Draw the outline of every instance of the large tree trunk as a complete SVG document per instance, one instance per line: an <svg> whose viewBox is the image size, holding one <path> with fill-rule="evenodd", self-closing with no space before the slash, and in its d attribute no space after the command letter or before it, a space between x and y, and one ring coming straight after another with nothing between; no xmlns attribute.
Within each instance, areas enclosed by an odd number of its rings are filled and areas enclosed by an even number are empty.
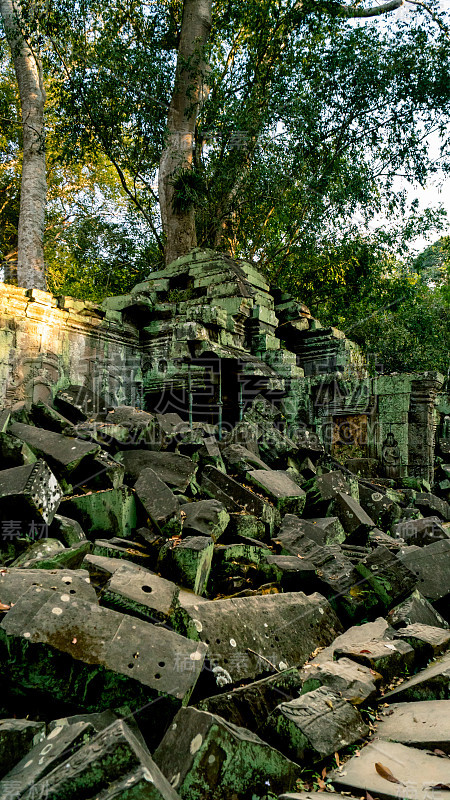
<svg viewBox="0 0 450 800"><path fill-rule="evenodd" d="M165 255L166 265L196 246L195 211L193 206L183 210L173 209L174 186L173 181L177 174L192 169L195 127L199 108L204 97L207 66L204 59L204 51L211 28L211 12L212 0L185 0L183 10L182 26L177 61L175 83L168 116L166 142L160 161L159 170L159 197L163 229L166 237Z"/></svg>
<svg viewBox="0 0 450 800"><path fill-rule="evenodd" d="M20 287L46 289L43 244L47 185L46 180L44 114L45 92L43 85L41 62L25 38L21 26L20 8L17 0L0 0L0 11L11 52L19 90L23 136L23 151L18 240L17 279Z"/></svg>

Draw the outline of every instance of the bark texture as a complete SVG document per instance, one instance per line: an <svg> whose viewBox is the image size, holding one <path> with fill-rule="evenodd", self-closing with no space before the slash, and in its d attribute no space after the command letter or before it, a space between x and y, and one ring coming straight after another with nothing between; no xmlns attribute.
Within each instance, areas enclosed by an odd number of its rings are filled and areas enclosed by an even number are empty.
<svg viewBox="0 0 450 800"><path fill-rule="evenodd" d="M212 0L185 0L183 10L182 27L178 52L175 82L168 115L166 142L160 161L159 172L159 196L163 229L166 238L165 259L167 264L196 247L195 210L192 206L183 211L173 210L174 177L181 172L192 169L196 120L206 92L205 80L208 68L204 58L204 49L209 37L211 26L211 12Z"/></svg>
<svg viewBox="0 0 450 800"><path fill-rule="evenodd" d="M20 22L20 7L16 0L0 0L0 12L12 56L19 91L23 134L23 154L18 235L17 278L20 287L46 289L44 262L43 241L45 221L45 210L47 187L46 179L44 115L45 91L43 86L42 69L40 61L25 38Z"/></svg>

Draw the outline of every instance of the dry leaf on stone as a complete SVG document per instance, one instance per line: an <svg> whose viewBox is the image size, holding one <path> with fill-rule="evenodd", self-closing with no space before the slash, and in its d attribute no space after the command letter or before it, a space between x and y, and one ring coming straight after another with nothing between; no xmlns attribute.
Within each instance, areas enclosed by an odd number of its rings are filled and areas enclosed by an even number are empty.
<svg viewBox="0 0 450 800"><path fill-rule="evenodd" d="M404 786L404 784L394 776L390 769L386 767L379 762L375 762L375 768L378 774L384 779L392 783L398 784Z"/></svg>

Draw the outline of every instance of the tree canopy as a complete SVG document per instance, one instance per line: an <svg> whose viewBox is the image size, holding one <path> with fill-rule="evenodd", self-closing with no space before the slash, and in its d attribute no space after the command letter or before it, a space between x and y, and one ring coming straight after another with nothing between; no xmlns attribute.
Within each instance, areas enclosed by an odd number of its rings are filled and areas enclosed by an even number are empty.
<svg viewBox="0 0 450 800"><path fill-rule="evenodd" d="M98 298L130 287L152 268L162 266L168 236L161 219L161 157L168 147L168 120L181 79L184 87L182 119L193 119L189 158L172 163L165 192L170 213L193 220L196 242L254 261L275 282L288 287L337 322L351 302L389 304L403 280L417 292L438 292L418 278L413 265L398 267L411 239L441 227L443 218L438 209L419 214L417 204L408 200L405 180L421 186L438 170L449 170L450 62L450 13L441 11L439 1L404 2L405 14L396 17L388 10L403 5L401 0L380 7L371 2L346 5L336 0L260 0L250 3L228 0L211 2L211 28L206 22L201 46L188 52L181 44L188 10L194 14L202 5L191 0L162 0L159 4L128 0L17 0L24 35L41 61L46 89L46 147L48 190L45 248L49 288ZM1 42L0 131L4 144L0 178L5 197L0 206L2 259L15 260L21 144L17 93L6 46ZM441 153L436 161L427 146L432 132L440 135ZM375 218L388 220L369 236L367 225Z"/></svg>

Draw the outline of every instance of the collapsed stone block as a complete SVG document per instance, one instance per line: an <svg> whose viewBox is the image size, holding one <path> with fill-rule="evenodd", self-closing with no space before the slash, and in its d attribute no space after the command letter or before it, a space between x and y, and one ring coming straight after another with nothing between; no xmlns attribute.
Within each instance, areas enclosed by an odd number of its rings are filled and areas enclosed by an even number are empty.
<svg viewBox="0 0 450 800"><path fill-rule="evenodd" d="M367 535L375 526L374 522L355 499L348 494L338 491L332 505L334 511L351 540L365 540Z"/></svg>
<svg viewBox="0 0 450 800"><path fill-rule="evenodd" d="M146 467L140 474L140 476L135 485L135 492L145 512L157 530L168 536L181 533L181 522L179 502L171 490L157 475L153 469Z"/></svg>
<svg viewBox="0 0 450 800"><path fill-rule="evenodd" d="M39 691L42 696L49 695L53 700L73 704L88 713L128 705L131 711L139 711L144 719L152 719L151 701L158 699L158 715L162 727L181 704L187 702L199 676L207 647L200 642L193 642L169 630L72 596L67 592L61 594L38 587L31 587L6 614L0 626L1 649L7 648L9 685L21 691ZM72 679L67 681L68 672Z"/></svg>
<svg viewBox="0 0 450 800"><path fill-rule="evenodd" d="M279 518L279 511L254 493L243 487L239 483L212 466L207 466L202 475L201 485L206 494L222 502L228 512L238 512L243 510L257 517L267 524L268 528L272 531Z"/></svg>
<svg viewBox="0 0 450 800"><path fill-rule="evenodd" d="M375 683L381 681L381 676L371 669L350 659L341 658L337 661L329 661L319 664L306 664L300 675L302 680L302 694L315 690L321 686L325 686L340 694L346 700L355 705L360 705L375 697L377 691Z"/></svg>
<svg viewBox="0 0 450 800"><path fill-rule="evenodd" d="M418 588L423 596L431 602L442 601L442 612L446 606L448 612L448 601L450 594L450 540L446 539L407 552L400 557L403 564L418 577Z"/></svg>
<svg viewBox="0 0 450 800"><path fill-rule="evenodd" d="M306 483L303 487L307 494L307 509L309 514L320 516L327 516L332 502L340 492L350 495L351 493L350 486L341 471L337 470L331 472L316 476Z"/></svg>
<svg viewBox="0 0 450 800"><path fill-rule="evenodd" d="M264 732L271 744L278 747L291 758L299 763L308 757L313 761L318 761L363 738L368 735L369 729L356 709L336 692L324 685L295 699L280 704L268 718Z"/></svg>
<svg viewBox="0 0 450 800"><path fill-rule="evenodd" d="M12 562L11 567L17 567L28 566L33 562L38 562L50 558L59 552L65 549L63 544L59 540L52 538L47 538L40 541L37 541L32 544L16 559Z"/></svg>
<svg viewBox="0 0 450 800"><path fill-rule="evenodd" d="M192 708L185 708L180 710L154 754L154 759L171 784L185 800L229 800L233 795L246 800L266 797L268 792L277 792L293 787L299 775L299 767L263 741L255 734L243 728L238 727L212 714Z"/></svg>
<svg viewBox="0 0 450 800"><path fill-rule="evenodd" d="M406 680L399 686L395 689L384 694L384 699L390 701L406 701L423 700L450 699L450 654L447 654L433 662L412 677Z"/></svg>
<svg viewBox="0 0 450 800"><path fill-rule="evenodd" d="M234 538L239 537L247 537L265 542L268 538L265 524L255 516L250 514L246 514L241 512L230 513L230 521L229 528L230 536Z"/></svg>
<svg viewBox="0 0 450 800"><path fill-rule="evenodd" d="M25 442L20 440L8 433L0 433L0 458L3 470L19 466L29 465L35 463L37 457Z"/></svg>
<svg viewBox="0 0 450 800"><path fill-rule="evenodd" d="M387 495L379 491L375 491L375 488L367 486L360 482L359 487L360 504L364 510L375 523L383 529L390 530L392 525L400 519L402 514L402 510L398 504Z"/></svg>
<svg viewBox="0 0 450 800"><path fill-rule="evenodd" d="M412 797L416 800L426 800L432 796L434 800L447 800L448 791L431 788L448 782L448 760L415 748L408 747L403 744L376 739L359 751L358 757L354 756L346 762L342 770L334 770L330 775L333 785L340 791L352 791L358 798L367 792L373 797L378 797L384 800L396 800L400 797ZM386 779L376 768L376 764L381 765L381 772L388 770L395 780Z"/></svg>
<svg viewBox="0 0 450 800"><path fill-rule="evenodd" d="M184 493L195 476L198 467L189 457L171 452L163 452L136 449L123 451L116 457L123 465L125 469L125 478L134 485L144 469L151 468L161 481L171 487Z"/></svg>
<svg viewBox="0 0 450 800"><path fill-rule="evenodd" d="M181 505L180 510L183 523L183 534L196 535L200 534L211 537L215 543L225 531L230 521L230 517L223 504L216 500L202 500L195 502Z"/></svg>
<svg viewBox="0 0 450 800"><path fill-rule="evenodd" d="M137 512L135 498L133 491L125 486L115 489L110 489L73 496L66 498L62 501L59 509L61 514L79 522L88 539L93 540L100 536L108 538L115 536L127 538L137 525Z"/></svg>
<svg viewBox="0 0 450 800"><path fill-rule="evenodd" d="M44 739L46 726L44 722L36 722L26 719L17 719L4 719L0 720L0 781L10 770L12 766L36 745Z"/></svg>
<svg viewBox="0 0 450 800"><path fill-rule="evenodd" d="M417 589L409 597L389 612L387 619L390 625L395 628L400 628L407 625L418 623L448 629L449 625L446 621L421 594Z"/></svg>
<svg viewBox="0 0 450 800"><path fill-rule="evenodd" d="M323 518L309 518L302 521L308 524L308 529L304 531L307 536L321 545L326 545L339 544L344 542L346 537L345 531L337 515Z"/></svg>
<svg viewBox="0 0 450 800"><path fill-rule="evenodd" d="M9 427L9 432L28 445L37 456L46 460L52 468L59 474L70 475L86 458L93 457L99 453L100 449L98 445L54 432L16 422L12 422Z"/></svg>
<svg viewBox="0 0 450 800"><path fill-rule="evenodd" d="M36 785L39 785L40 780L63 764L69 756L76 753L86 742L96 734L95 729L90 723L80 722L74 724L54 728L48 735L36 744L13 768L0 783L1 797L7 796L8 784L15 787L15 797L19 797Z"/></svg>
<svg viewBox="0 0 450 800"><path fill-rule="evenodd" d="M302 685L302 681L299 670L293 667L260 680L233 689L229 692L214 695L198 703L198 708L217 715L236 725L247 728L257 733L263 729L269 715L282 700L288 700L298 696Z"/></svg>
<svg viewBox="0 0 450 800"><path fill-rule="evenodd" d="M292 592L301 591L305 593L311 593L317 584L316 570L313 563L304 559L300 559L296 556L272 555L266 554L260 563L258 573L265 582L275 582L285 592Z"/></svg>
<svg viewBox="0 0 450 800"><path fill-rule="evenodd" d="M427 514L433 513L440 517L443 520L449 522L450 520L450 504L444 500L431 493L426 493L420 492L415 495L414 501L414 505L422 511L422 513Z"/></svg>
<svg viewBox="0 0 450 800"><path fill-rule="evenodd" d="M425 518L403 521L398 523L393 526L392 531L393 536L400 538L408 545L413 545L424 546L440 540L450 538L449 534L442 525L438 517L434 516Z"/></svg>
<svg viewBox="0 0 450 800"><path fill-rule="evenodd" d="M203 536L189 536L180 541L169 541L161 549L158 561L158 568L164 576L190 589L196 594L201 595L205 593L211 569L214 549L214 544L211 538Z"/></svg>
<svg viewBox="0 0 450 800"><path fill-rule="evenodd" d="M55 800L64 800L70 796L99 797L99 792L109 792L112 784L129 778L129 773L142 769L142 776L147 783L151 785L152 794L148 796L155 800L179 800L178 795L165 778L147 751L124 722L119 720L100 733L88 743L78 749L43 781L36 783L35 791L46 791Z"/></svg>
<svg viewBox="0 0 450 800"><path fill-rule="evenodd" d="M105 407L102 399L86 387L76 385L72 385L58 391L54 398L54 403L57 409L65 416L74 423L83 422L89 417L93 416L97 413L103 411Z"/></svg>
<svg viewBox="0 0 450 800"><path fill-rule="evenodd" d="M380 711L381 720L377 723L377 738L401 743L405 745L432 750L437 749L450 755L450 700L430 700L426 701L394 704Z"/></svg>
<svg viewBox="0 0 450 800"><path fill-rule="evenodd" d="M301 514L305 505L306 497L305 493L289 476L286 472L278 470L272 470L261 469L257 470L253 470L247 473L247 479L256 487L258 491L263 493L274 503L281 513L286 513Z"/></svg>
<svg viewBox="0 0 450 800"><path fill-rule="evenodd" d="M209 661L218 667L227 682L232 683L245 679L254 679L276 669L281 670L304 663L316 648L330 643L341 628L341 624L325 598L316 593L306 597L301 591L281 594L269 594L196 603L195 599L184 606L195 626L197 639L209 646Z"/></svg>
<svg viewBox="0 0 450 800"><path fill-rule="evenodd" d="M225 464L231 473L240 473L243 477L248 472L252 470L270 470L270 467L256 454L242 445L236 444L231 444L221 449L221 454Z"/></svg>
<svg viewBox="0 0 450 800"><path fill-rule="evenodd" d="M417 577L399 559L384 546L380 546L356 565L357 571L371 588L385 608L391 608L394 603L399 601L412 592L417 583Z"/></svg>
<svg viewBox="0 0 450 800"><path fill-rule="evenodd" d="M68 436L75 437L77 434L76 428L71 421L66 418L56 410L42 400L32 403L30 410L30 416L33 422L36 426Z"/></svg>
<svg viewBox="0 0 450 800"><path fill-rule="evenodd" d="M55 537L61 540L65 546L70 547L86 540L86 537L81 526L77 521L64 516L56 514L52 523L52 530L55 534Z"/></svg>
<svg viewBox="0 0 450 800"><path fill-rule="evenodd" d="M58 507L62 494L58 481L44 461L38 460L34 464L0 471L0 519L28 521L50 524Z"/></svg>
<svg viewBox="0 0 450 800"><path fill-rule="evenodd" d="M118 566L110 576L101 593L100 601L102 605L115 609L150 622L167 622L178 604L179 588L174 584L149 571L130 562L119 561Z"/></svg>
<svg viewBox="0 0 450 800"><path fill-rule="evenodd" d="M417 623L400 629L396 634L396 638L406 641L414 650L416 655L416 663L424 665L430 660L446 652L450 647L450 632L439 627Z"/></svg>

